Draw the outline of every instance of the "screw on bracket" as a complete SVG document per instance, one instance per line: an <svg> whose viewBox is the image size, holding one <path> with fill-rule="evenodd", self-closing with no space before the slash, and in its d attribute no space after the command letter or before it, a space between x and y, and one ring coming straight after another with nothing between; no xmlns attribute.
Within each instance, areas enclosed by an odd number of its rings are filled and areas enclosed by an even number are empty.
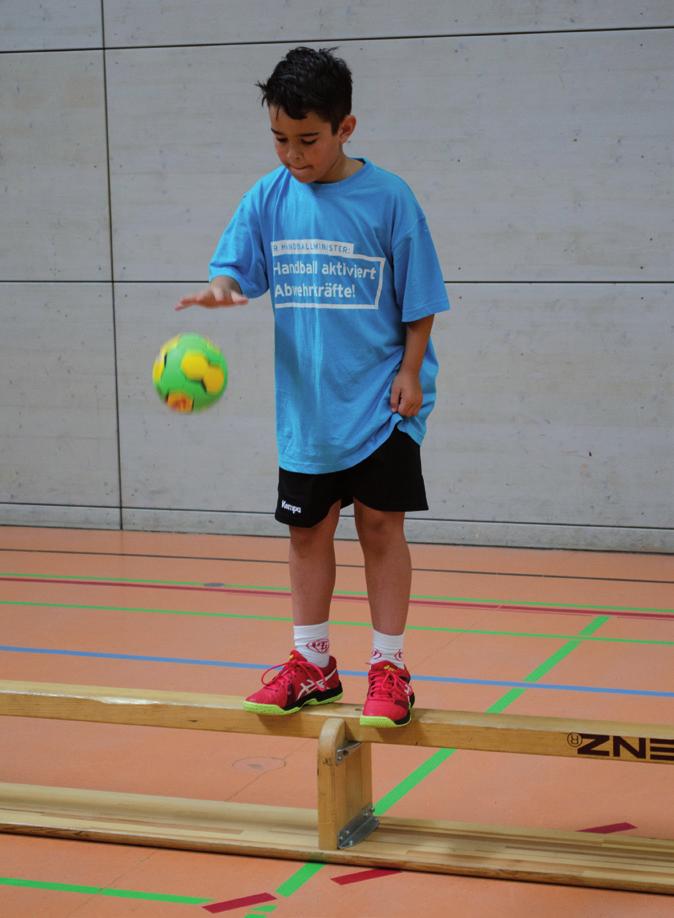
<svg viewBox="0 0 674 918"><path fill-rule="evenodd" d="M338 848L342 849L352 847L370 835L379 825L379 821L374 814L374 809L372 805L368 805L361 810L356 816L339 831L338 836Z"/></svg>
<svg viewBox="0 0 674 918"><path fill-rule="evenodd" d="M336 764L340 764L347 757L358 749L362 743L358 742L347 742L344 746L340 747L336 750L336 754L335 758Z"/></svg>

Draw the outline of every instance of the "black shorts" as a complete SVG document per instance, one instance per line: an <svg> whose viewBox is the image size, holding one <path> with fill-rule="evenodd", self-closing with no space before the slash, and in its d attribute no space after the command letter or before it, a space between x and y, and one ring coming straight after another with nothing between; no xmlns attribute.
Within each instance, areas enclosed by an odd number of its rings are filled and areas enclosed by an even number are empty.
<svg viewBox="0 0 674 918"><path fill-rule="evenodd" d="M420 456L420 447L412 438L396 427L387 441L369 456L353 467L336 472L321 474L298 473L279 468L278 498L275 520L291 526L311 527L323 520L334 503L339 500L343 508L356 500L375 510L399 512L428 510Z"/></svg>

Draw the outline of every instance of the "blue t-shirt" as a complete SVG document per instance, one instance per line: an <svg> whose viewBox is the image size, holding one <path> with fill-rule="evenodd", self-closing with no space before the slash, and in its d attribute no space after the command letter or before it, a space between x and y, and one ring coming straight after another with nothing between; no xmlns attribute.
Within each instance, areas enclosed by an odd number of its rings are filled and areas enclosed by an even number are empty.
<svg viewBox="0 0 674 918"><path fill-rule="evenodd" d="M344 180L332 183L301 183L283 166L261 178L245 195L218 244L210 264L210 278L223 274L235 278L246 297L255 298L270 290L275 320L276 419L279 466L292 472L325 473L352 467L376 450L387 439L396 425L420 444L435 400L435 381L438 367L433 345L429 342L420 373L424 401L418 416L406 419L390 410L390 387L403 359L407 323L449 308L441 270L424 215L410 188L398 177L363 159L364 166Z"/></svg>

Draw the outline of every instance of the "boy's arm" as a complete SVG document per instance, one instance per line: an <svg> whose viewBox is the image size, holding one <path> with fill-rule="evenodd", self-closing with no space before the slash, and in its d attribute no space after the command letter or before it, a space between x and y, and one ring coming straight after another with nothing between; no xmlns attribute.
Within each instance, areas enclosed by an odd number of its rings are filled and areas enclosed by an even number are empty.
<svg viewBox="0 0 674 918"><path fill-rule="evenodd" d="M418 414L423 402L423 393L419 378L419 373L432 329L434 315L430 315L407 324L406 343L402 362L399 370L392 383L390 406L392 411L400 414L405 417L412 417Z"/></svg>
<svg viewBox="0 0 674 918"><path fill-rule="evenodd" d="M240 286L234 278L224 275L213 277L208 287L195 293L183 296L175 307L176 310L181 310L193 305L197 305L207 308L241 305L245 304L249 301L242 293Z"/></svg>

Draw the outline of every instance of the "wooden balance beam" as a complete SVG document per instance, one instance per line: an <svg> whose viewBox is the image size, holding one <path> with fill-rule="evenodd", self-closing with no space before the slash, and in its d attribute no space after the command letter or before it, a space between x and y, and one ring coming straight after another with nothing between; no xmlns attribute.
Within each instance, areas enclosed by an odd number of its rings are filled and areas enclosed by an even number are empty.
<svg viewBox="0 0 674 918"><path fill-rule="evenodd" d="M674 840L467 824L435 820L417 820L375 815L372 804L371 743L561 756L587 760L674 764L674 728L658 725L417 709L409 726L388 731L359 726L360 706L338 704L310 707L289 717L263 717L243 711L240 697L42 683L0 681L0 715L318 739L318 809L314 810L14 784L0 784L0 830L4 832L366 866L393 867L443 873L674 894Z"/></svg>

